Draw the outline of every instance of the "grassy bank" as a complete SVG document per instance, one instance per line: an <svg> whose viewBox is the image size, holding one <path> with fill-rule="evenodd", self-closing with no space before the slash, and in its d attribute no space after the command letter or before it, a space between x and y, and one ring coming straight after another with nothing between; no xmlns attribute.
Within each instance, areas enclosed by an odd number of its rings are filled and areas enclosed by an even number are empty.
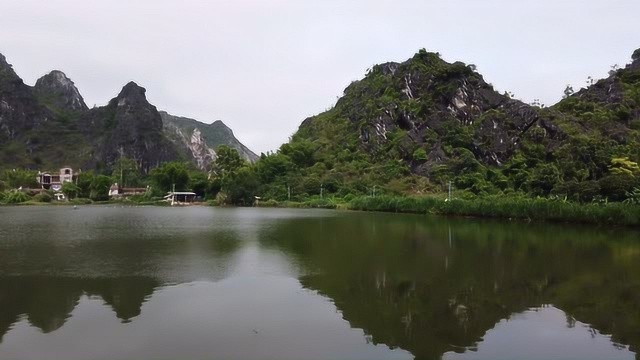
<svg viewBox="0 0 640 360"><path fill-rule="evenodd" d="M259 207L271 207L294 208L311 208L334 209L349 209L348 204L344 199L340 198L327 198L323 199L319 198L311 198L304 201L288 201L280 202L273 200L263 201L256 205Z"/></svg>
<svg viewBox="0 0 640 360"><path fill-rule="evenodd" d="M13 203L0 202L0 206L57 206L90 205L108 205L112 204L119 205L152 206L170 206L169 202L156 200L142 201L144 200L134 201L126 199L101 201L93 201L89 199L80 198L78 199L72 199L68 201L57 201L53 200L45 201L39 201L35 199L30 199L25 201Z"/></svg>
<svg viewBox="0 0 640 360"><path fill-rule="evenodd" d="M479 198L470 200L456 199L448 201L434 197L362 197L352 200L349 204L349 208L353 210L423 213L458 216L471 216L497 218L506 218L584 223L612 224L621 225L640 225L640 206L620 203L594 204L596 203L584 204L544 198L496 197Z"/></svg>
<svg viewBox="0 0 640 360"><path fill-rule="evenodd" d="M338 198L318 199L313 199L303 202L284 202L266 201L259 205L266 207L319 208L387 212L446 215L450 216L466 216L564 222L606 224L634 226L640 226L640 205L617 203L607 203L601 204L595 203L583 204L553 199L500 196L470 199L455 199L447 202L443 197L429 196L418 197L384 196L373 197L367 196L347 200Z"/></svg>
<svg viewBox="0 0 640 360"><path fill-rule="evenodd" d="M297 202L291 201L279 202L272 200L260 202L258 207L309 208L317 208L351 210L444 215L531 220L635 226L640 226L640 205L619 203L590 203L584 204L556 199L542 198L532 198L520 196L507 196L503 195L465 199L455 199L448 201L442 196L422 196L418 197L398 196L368 196L348 198L330 197L321 198L317 197ZM105 204L138 205L169 206L165 201L142 201L142 199L93 202L88 199L74 199L68 202L38 202L34 198L21 203L13 204L0 203L0 205L66 205Z"/></svg>

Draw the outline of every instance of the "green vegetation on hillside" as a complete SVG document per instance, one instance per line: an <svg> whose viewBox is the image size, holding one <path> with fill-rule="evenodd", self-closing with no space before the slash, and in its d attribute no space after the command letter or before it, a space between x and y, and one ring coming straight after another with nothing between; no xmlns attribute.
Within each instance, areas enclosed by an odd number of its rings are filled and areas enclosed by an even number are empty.
<svg viewBox="0 0 640 360"><path fill-rule="evenodd" d="M412 195L446 192L450 181L454 188L478 196L498 195L560 198L581 203L621 201L633 202L632 195L640 186L640 95L640 65L638 61L566 99L549 109L530 106L495 92L472 67L461 63L447 64L436 55L422 51L405 63L376 65L363 80L352 83L334 108L304 121L297 133L275 153L263 155L253 168L260 185L255 192L267 199L300 201L319 194L347 197L371 195L376 188L379 194ZM501 143L509 141L513 144L501 147Z"/></svg>

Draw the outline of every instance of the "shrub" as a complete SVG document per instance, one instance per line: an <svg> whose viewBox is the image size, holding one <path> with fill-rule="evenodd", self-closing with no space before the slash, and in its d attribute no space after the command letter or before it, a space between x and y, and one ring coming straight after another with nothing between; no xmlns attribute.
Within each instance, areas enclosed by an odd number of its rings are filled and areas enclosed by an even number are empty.
<svg viewBox="0 0 640 360"><path fill-rule="evenodd" d="M349 202L353 200L355 197L356 196L350 193L349 193L347 194L343 197L343 199L345 202Z"/></svg>
<svg viewBox="0 0 640 360"><path fill-rule="evenodd" d="M607 198L612 201L622 201L626 199L626 193L632 191L637 182L635 177L631 175L625 174L617 174L605 177L599 180L599 185L601 189L601 194Z"/></svg>
<svg viewBox="0 0 640 360"><path fill-rule="evenodd" d="M333 199L328 199L326 198L322 199L318 198L314 198L304 203L304 207L317 208L331 209L335 209L337 206L337 202Z"/></svg>
<svg viewBox="0 0 640 360"><path fill-rule="evenodd" d="M41 193L34 196L33 199L34 200L38 202L48 203L52 201L52 196L46 193Z"/></svg>
<svg viewBox="0 0 640 360"><path fill-rule="evenodd" d="M576 193L578 201L585 202L590 202L599 195L601 190L600 185L597 181L585 181L579 182L576 186Z"/></svg>
<svg viewBox="0 0 640 360"><path fill-rule="evenodd" d="M83 205L84 204L91 204L92 202L92 200L87 198L75 198L70 200L70 203L73 204Z"/></svg>
<svg viewBox="0 0 640 360"><path fill-rule="evenodd" d="M256 203L255 206L260 207L279 207L281 203L274 199L270 199L268 200L262 200Z"/></svg>
<svg viewBox="0 0 640 360"><path fill-rule="evenodd" d="M13 191L5 192L4 201L5 202L9 204L16 204L28 201L29 200L29 196L25 193L21 191L17 191L15 190Z"/></svg>
<svg viewBox="0 0 640 360"><path fill-rule="evenodd" d="M413 159L417 161L426 161L428 158L426 151L422 148L418 148L420 149L415 150L413 154Z"/></svg>
<svg viewBox="0 0 640 360"><path fill-rule="evenodd" d="M627 195L627 199L624 200L624 203L629 204L633 204L640 205L640 188L635 188L632 192L627 192L626 197Z"/></svg>
<svg viewBox="0 0 640 360"><path fill-rule="evenodd" d="M270 200L259 202L259 206L264 207L278 207L279 204L278 201L274 200L275 199L270 199Z"/></svg>

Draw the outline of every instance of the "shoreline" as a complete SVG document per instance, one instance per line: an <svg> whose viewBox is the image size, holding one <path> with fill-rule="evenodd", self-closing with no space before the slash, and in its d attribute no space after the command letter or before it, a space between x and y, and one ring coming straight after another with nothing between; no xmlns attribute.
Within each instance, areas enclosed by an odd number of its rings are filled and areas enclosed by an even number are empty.
<svg viewBox="0 0 640 360"><path fill-rule="evenodd" d="M586 224L640 227L640 205L617 203L597 204L593 203L583 204L561 200L524 198L491 197L472 199L454 199L450 201L432 196L413 197L395 196L387 196L373 197L356 197L349 201L336 202L334 198L323 201L314 200L303 202L277 202L271 201L259 204L259 207L304 208L320 208L342 210L433 215L452 217L515 220L531 222L535 221L572 224Z"/></svg>
<svg viewBox="0 0 640 360"><path fill-rule="evenodd" d="M454 199L450 201L433 196L412 197L408 196L364 196L350 199L336 198L314 198L301 202L280 201L271 200L262 202L253 207L264 208L323 209L412 214L467 218L479 218L576 224L587 224L634 227L640 227L640 205L619 203L593 203L583 204L575 202L542 198L530 198L495 196L472 199ZM86 206L111 205L156 206L163 207L172 205L164 202L152 201L141 202L116 200L112 201L89 202L83 200L64 202L39 202L31 201L14 204L0 204L0 207L25 206ZM189 205L192 206L220 206L205 202Z"/></svg>

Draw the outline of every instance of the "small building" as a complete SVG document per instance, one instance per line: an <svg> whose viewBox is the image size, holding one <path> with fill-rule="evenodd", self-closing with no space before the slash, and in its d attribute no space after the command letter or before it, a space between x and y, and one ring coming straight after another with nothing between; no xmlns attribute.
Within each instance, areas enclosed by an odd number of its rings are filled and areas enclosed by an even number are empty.
<svg viewBox="0 0 640 360"><path fill-rule="evenodd" d="M128 188L120 187L117 182L110 187L109 193L109 197L118 198L125 198L130 196L139 195L144 195L148 190L149 192L149 187L143 188Z"/></svg>
<svg viewBox="0 0 640 360"><path fill-rule="evenodd" d="M61 190L62 186L65 182L74 182L77 178L77 174L74 174L73 169L69 167L63 167L57 172L39 172L37 176L37 180L42 189L48 190L59 191Z"/></svg>
<svg viewBox="0 0 640 360"><path fill-rule="evenodd" d="M149 186L148 186L144 188L120 188L120 191L122 195L123 196L127 197L125 196L143 195L149 191Z"/></svg>
<svg viewBox="0 0 640 360"><path fill-rule="evenodd" d="M110 187L109 192L109 197L119 197L120 195L120 189L118 185L118 183L115 183Z"/></svg>
<svg viewBox="0 0 640 360"><path fill-rule="evenodd" d="M196 198L196 193L192 192L170 192L164 197L165 201L172 203L170 205L189 205L194 203Z"/></svg>

